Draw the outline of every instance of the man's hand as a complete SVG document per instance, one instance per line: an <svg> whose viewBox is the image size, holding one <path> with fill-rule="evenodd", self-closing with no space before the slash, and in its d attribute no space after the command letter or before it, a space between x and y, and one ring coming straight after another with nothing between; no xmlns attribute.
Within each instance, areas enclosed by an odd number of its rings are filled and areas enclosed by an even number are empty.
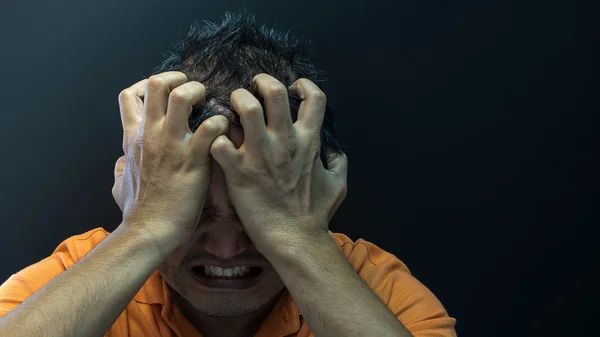
<svg viewBox="0 0 600 337"><path fill-rule="evenodd" d="M123 212L123 223L130 228L137 229L155 239L160 248L166 243L170 248L184 241L195 229L203 207L209 183L210 156L209 149L215 138L227 132L229 123L225 116L214 116L203 122L195 133L191 132L188 125L188 119L193 107L203 103L205 96L205 88L200 82L190 81L184 73L174 71L162 73L141 81L122 91L119 96L120 108L124 134L123 145L125 156L119 159L115 168L115 184L113 188L113 195Z"/></svg>
<svg viewBox="0 0 600 337"><path fill-rule="evenodd" d="M324 168L319 156L321 147L320 133L325 111L326 97L317 85L306 79L298 79L288 90L296 92L303 101L300 106L297 121L292 124L287 88L277 80L268 74L260 74L253 78L259 93L264 98L267 123L260 102L246 89L238 89L231 94L231 106L239 114L244 131L244 143L237 149L225 135L217 137L209 151L224 171L230 199L247 233L259 251L264 254L279 247L306 243L316 236L328 235L328 223L346 195L347 159L345 155L328 155L328 170Z"/></svg>

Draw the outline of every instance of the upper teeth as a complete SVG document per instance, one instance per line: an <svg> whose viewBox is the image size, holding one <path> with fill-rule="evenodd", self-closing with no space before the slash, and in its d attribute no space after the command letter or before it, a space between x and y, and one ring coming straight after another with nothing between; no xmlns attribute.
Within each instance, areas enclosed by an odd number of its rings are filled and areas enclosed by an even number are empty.
<svg viewBox="0 0 600 337"><path fill-rule="evenodd" d="M238 276L244 276L248 274L251 268L247 266L237 266L233 268L224 268L217 266L204 266L204 270L207 275L214 276L223 276L227 277Z"/></svg>

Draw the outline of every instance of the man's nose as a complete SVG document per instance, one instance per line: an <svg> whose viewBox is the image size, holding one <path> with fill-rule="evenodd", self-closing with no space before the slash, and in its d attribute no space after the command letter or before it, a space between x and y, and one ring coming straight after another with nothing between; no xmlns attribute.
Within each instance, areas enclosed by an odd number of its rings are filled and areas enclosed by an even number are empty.
<svg viewBox="0 0 600 337"><path fill-rule="evenodd" d="M252 248L252 242L245 232L243 226L234 212L225 214L221 213L215 213L207 216L199 241L205 251L214 255L223 260L235 259L236 255L242 254ZM205 211L210 213L210 209Z"/></svg>
<svg viewBox="0 0 600 337"><path fill-rule="evenodd" d="M215 255L219 258L223 260L235 259L235 256L252 249L253 245L250 239L247 235L228 194L224 173L221 167L214 160L211 164L211 178L201 222L201 235L199 240L204 250Z"/></svg>

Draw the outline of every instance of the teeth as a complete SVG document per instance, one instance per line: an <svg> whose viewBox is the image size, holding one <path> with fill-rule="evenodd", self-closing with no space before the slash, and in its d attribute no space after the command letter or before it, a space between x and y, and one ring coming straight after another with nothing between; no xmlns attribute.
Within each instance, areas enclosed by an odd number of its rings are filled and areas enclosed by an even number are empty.
<svg viewBox="0 0 600 337"><path fill-rule="evenodd" d="M206 274L210 276L225 277L238 277L247 275L250 271L250 267L246 266L237 266L233 268L224 268L217 266L204 266L204 270Z"/></svg>

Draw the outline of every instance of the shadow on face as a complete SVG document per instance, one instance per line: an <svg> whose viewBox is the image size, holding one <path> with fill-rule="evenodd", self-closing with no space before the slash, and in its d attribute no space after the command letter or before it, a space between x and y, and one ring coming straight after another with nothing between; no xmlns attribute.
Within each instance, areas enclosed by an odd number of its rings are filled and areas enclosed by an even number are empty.
<svg viewBox="0 0 600 337"><path fill-rule="evenodd" d="M158 269L172 291L176 292L175 297L182 298L199 313L210 316L221 317L235 317L249 315L271 302L280 294L285 285L265 257L259 253L246 233L229 199L222 168L213 160L211 167L210 183L203 211L194 234L165 260ZM193 266L206 261L218 261L226 264L245 265L259 265L263 270L257 283L248 289L221 289L205 287L194 278ZM243 143L243 132L241 128L231 127L228 136L237 148Z"/></svg>

